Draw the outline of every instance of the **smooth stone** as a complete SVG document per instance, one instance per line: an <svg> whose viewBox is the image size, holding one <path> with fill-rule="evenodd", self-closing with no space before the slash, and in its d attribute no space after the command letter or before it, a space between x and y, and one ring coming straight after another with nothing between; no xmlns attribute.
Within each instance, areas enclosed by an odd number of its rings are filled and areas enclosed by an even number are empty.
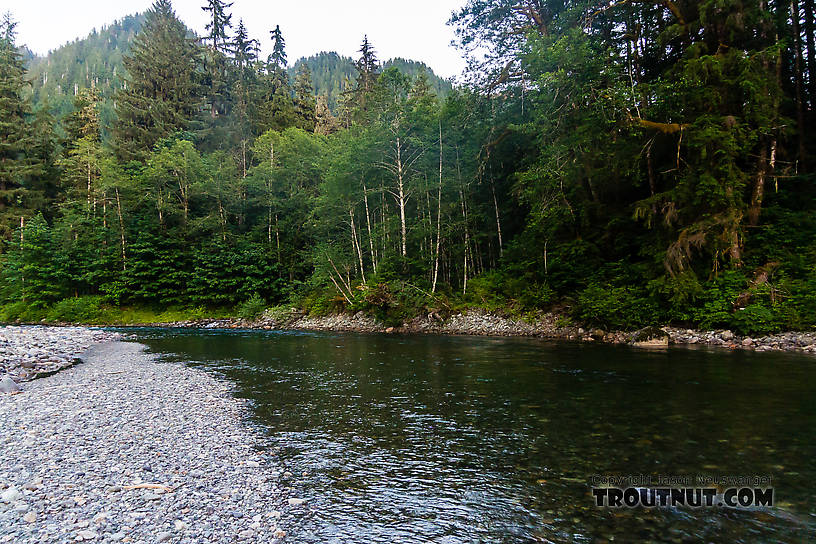
<svg viewBox="0 0 816 544"><path fill-rule="evenodd" d="M10 376L6 375L0 381L0 393L11 393L20 392L21 390L19 386Z"/></svg>
<svg viewBox="0 0 816 544"><path fill-rule="evenodd" d="M157 542L162 542L169 541L172 537L172 533L168 532L162 532L157 535Z"/></svg>
<svg viewBox="0 0 816 544"><path fill-rule="evenodd" d="M0 493L0 498L3 502L8 503L15 501L22 498L22 494L16 487L12 486L6 490L1 494Z"/></svg>

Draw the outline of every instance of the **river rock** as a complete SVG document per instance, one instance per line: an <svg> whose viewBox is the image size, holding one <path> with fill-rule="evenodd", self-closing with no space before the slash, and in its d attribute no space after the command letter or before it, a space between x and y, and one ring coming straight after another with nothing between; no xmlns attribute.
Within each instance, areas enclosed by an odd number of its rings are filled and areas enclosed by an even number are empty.
<svg viewBox="0 0 816 544"><path fill-rule="evenodd" d="M664 348L669 346L669 335L661 329L654 327L647 327L634 333L631 342L633 346L645 348Z"/></svg>
<svg viewBox="0 0 816 544"><path fill-rule="evenodd" d="M21 390L19 386L10 376L6 375L0 381L0 393L15 393Z"/></svg>

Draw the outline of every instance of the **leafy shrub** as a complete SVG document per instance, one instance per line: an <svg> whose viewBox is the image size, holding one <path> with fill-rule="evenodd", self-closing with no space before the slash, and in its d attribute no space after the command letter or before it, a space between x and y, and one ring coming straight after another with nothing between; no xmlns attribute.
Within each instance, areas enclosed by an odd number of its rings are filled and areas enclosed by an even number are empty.
<svg viewBox="0 0 816 544"><path fill-rule="evenodd" d="M731 321L735 303L740 294L747 289L747 280L742 271L730 270L724 272L704 285L696 307L691 312L694 322L698 323L700 327L707 329L718 328L722 327L727 328L731 327Z"/></svg>
<svg viewBox="0 0 816 544"><path fill-rule="evenodd" d="M18 320L22 322L37 322L46 317L46 310L38 306L34 306L24 301L18 301L6 305L0 308L0 322L13 322Z"/></svg>
<svg viewBox="0 0 816 544"><path fill-rule="evenodd" d="M237 310L238 316L243 319L254 319L262 314L266 307L266 303L262 297L256 293L254 294L240 305Z"/></svg>
<svg viewBox="0 0 816 544"><path fill-rule="evenodd" d="M97 296L85 296L87 297L66 298L56 303L50 310L47 315L48 321L61 321L73 323L98 323L104 321L107 313L103 307L104 298Z"/></svg>
<svg viewBox="0 0 816 544"><path fill-rule="evenodd" d="M779 331L781 328L780 317L773 307L769 307L760 303L747 305L744 309L737 309L730 318L730 326L740 334L747 335L751 335L766 334Z"/></svg>
<svg viewBox="0 0 816 544"><path fill-rule="evenodd" d="M660 318L659 308L654 300L648 296L644 290L632 287L615 287L596 284L592 284L579 293L577 311L578 317L584 321L608 327L630 329L658 323Z"/></svg>

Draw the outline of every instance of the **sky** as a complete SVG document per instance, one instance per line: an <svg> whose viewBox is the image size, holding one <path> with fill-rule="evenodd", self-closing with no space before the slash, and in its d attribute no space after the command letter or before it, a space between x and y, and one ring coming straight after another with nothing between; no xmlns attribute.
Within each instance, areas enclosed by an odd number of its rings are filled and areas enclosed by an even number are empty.
<svg viewBox="0 0 816 544"><path fill-rule="evenodd" d="M233 27L237 27L238 19L242 17L250 36L260 40L264 59L270 48L269 31L279 23L285 40L290 64L299 58L323 51L333 51L355 58L364 34L368 35L381 61L396 56L423 61L442 77L453 77L461 73L464 63L459 52L450 44L454 37L453 29L446 25L452 11L461 7L466 0L413 0L409 2L386 0L287 0L235 0L231 8ZM43 54L127 15L143 11L150 7L153 0L0 0L0 13L10 11L17 22L18 44L26 45L37 54ZM204 34L207 15L201 8L205 0L172 0L179 18L200 35Z"/></svg>

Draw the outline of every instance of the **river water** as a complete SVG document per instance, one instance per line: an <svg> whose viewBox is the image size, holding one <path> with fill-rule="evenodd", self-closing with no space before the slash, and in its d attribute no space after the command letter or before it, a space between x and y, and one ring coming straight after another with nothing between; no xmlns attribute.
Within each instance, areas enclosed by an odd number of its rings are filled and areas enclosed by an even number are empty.
<svg viewBox="0 0 816 544"><path fill-rule="evenodd" d="M287 524L290 540L302 543L639 542L804 542L816 536L816 359L793 354L674 348L652 352L617 346L546 342L530 339L283 332L138 329L136 335L152 352L205 369L234 384L236 395L251 400L253 422L265 430L270 441L260 446L274 452L292 476L285 482L294 495L308 499L307 507ZM742 510L723 508L596 508L590 489L592 475L771 476L776 506Z"/></svg>

